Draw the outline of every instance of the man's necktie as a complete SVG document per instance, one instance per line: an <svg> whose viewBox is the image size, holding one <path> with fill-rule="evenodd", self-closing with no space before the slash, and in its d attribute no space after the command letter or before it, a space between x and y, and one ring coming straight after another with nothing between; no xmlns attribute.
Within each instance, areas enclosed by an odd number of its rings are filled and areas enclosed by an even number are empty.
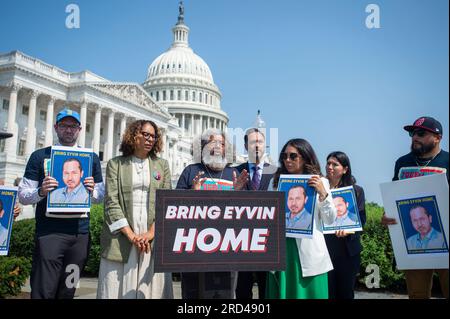
<svg viewBox="0 0 450 319"><path fill-rule="evenodd" d="M258 172L261 168L257 166L254 166L252 167L253 171L253 176L251 181L252 189L254 190L258 190L260 185L261 178Z"/></svg>

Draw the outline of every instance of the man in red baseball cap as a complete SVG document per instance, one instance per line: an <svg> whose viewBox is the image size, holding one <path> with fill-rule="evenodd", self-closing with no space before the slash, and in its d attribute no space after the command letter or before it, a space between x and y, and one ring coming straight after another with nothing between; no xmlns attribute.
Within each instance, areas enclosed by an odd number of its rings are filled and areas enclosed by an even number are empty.
<svg viewBox="0 0 450 319"><path fill-rule="evenodd" d="M426 117L424 116L419 118L411 125L404 126L404 129L409 132L412 139L411 144L411 152L399 158L395 164L395 171L393 181L439 173L447 174L447 180L449 180L449 153L440 148L443 132L441 123L432 117ZM449 269L419 269L417 270L405 270L405 274L408 293L410 299L427 299L431 297L433 272L438 272L442 292L445 298L449 298ZM381 222L384 225L390 225L398 223L395 218L389 218L383 215Z"/></svg>

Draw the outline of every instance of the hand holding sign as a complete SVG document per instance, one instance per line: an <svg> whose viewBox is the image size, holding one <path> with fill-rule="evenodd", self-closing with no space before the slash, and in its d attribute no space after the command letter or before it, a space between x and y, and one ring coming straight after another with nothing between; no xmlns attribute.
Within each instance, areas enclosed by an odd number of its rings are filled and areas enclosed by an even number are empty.
<svg viewBox="0 0 450 319"><path fill-rule="evenodd" d="M85 187L88 191L92 193L94 190L95 185L94 178L92 177L87 177L85 178L83 183Z"/></svg>
<svg viewBox="0 0 450 319"><path fill-rule="evenodd" d="M46 176L43 181L39 195L42 197L46 197L49 192L58 187L58 181L54 178L50 176Z"/></svg>
<svg viewBox="0 0 450 319"><path fill-rule="evenodd" d="M322 181L318 175L314 175L309 179L308 184L308 185L316 189L316 190L319 195L319 201L323 202L322 201L327 197L327 193L324 186Z"/></svg>

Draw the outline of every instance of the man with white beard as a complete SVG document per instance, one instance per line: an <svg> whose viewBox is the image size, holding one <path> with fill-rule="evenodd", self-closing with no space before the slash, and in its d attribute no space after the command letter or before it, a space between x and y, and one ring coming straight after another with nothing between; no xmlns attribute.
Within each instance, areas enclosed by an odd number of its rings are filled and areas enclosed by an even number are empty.
<svg viewBox="0 0 450 319"><path fill-rule="evenodd" d="M245 186L248 181L248 172L244 169L239 176L237 170L228 166L232 161L232 154L227 154L227 149L232 150L227 145L226 136L224 132L214 129L205 131L202 135L200 143L201 159L199 163L189 165L183 171L177 183L177 189L210 190L240 190ZM181 273L182 299L231 299L235 298L235 291L237 280L237 272L218 272L196 273Z"/></svg>

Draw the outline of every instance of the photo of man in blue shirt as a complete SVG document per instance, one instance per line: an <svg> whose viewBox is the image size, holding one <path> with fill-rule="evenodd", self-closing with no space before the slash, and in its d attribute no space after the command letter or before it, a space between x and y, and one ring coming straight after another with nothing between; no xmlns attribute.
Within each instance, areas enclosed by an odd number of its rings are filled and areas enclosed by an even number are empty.
<svg viewBox="0 0 450 319"><path fill-rule="evenodd" d="M407 244L408 250L415 250L438 249L445 249L446 245L443 234L432 227L432 218L431 214L427 211L425 207L417 205L418 206L413 206L410 210L410 214L411 222L413 226L417 233L411 236L407 240Z"/></svg>
<svg viewBox="0 0 450 319"><path fill-rule="evenodd" d="M342 196L337 196L332 198L337 211L337 216L335 222L331 225L334 226L354 226L358 224L358 219L356 215L348 210L349 204Z"/></svg>
<svg viewBox="0 0 450 319"><path fill-rule="evenodd" d="M61 188L54 190L51 194L51 203L66 203L87 204L89 199L89 193L81 182L84 173L82 167L81 163L78 159L74 158L69 158L64 161L62 175L65 186Z"/></svg>
<svg viewBox="0 0 450 319"><path fill-rule="evenodd" d="M5 212L4 211L3 203L0 199L0 247L6 246L8 238L8 229L4 227L1 223L1 221L3 217Z"/></svg>
<svg viewBox="0 0 450 319"><path fill-rule="evenodd" d="M302 186L295 186L290 188L288 194L287 207L288 205L289 212L286 213L286 228L289 229L310 230L312 223L312 214L305 209L305 205L308 199L305 188Z"/></svg>

